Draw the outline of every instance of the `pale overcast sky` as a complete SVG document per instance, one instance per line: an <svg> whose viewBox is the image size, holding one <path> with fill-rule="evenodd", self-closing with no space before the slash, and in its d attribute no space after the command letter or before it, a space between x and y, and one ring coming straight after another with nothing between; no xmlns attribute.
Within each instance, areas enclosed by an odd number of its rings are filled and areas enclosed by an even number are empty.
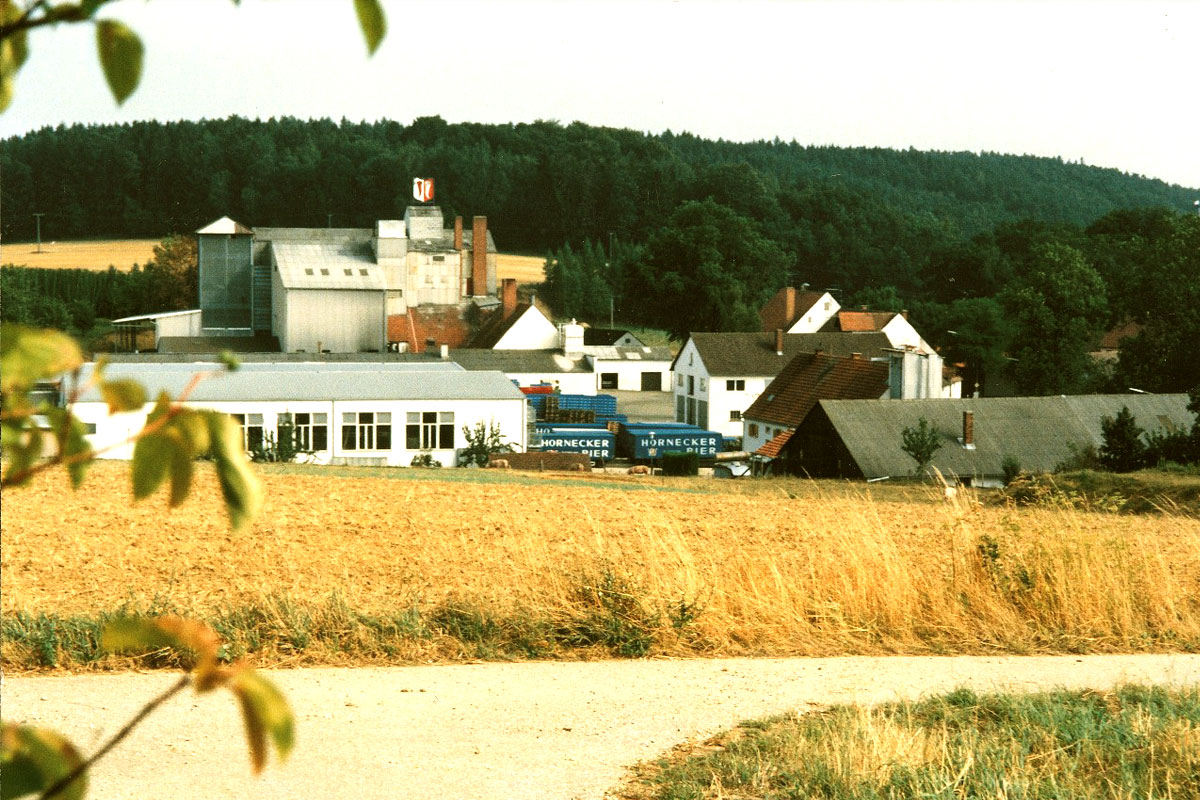
<svg viewBox="0 0 1200 800"><path fill-rule="evenodd" d="M119 109L108 93L96 60L90 26L65 26L31 35L31 57L18 77L15 101L0 119L0 138L58 123L280 116L410 120L436 114L449 121L508 122L556 119L658 132L668 129L733 140L780 139L812 144L1030 153L1114 168L1200 189L1200 2L1194 0L1077 0L1073 2L762 1L690 0L663 2L385 0L389 33L375 58L368 59L349 0L156 0L121 0L101 13L125 22L142 36L147 49L144 77L137 93Z"/></svg>

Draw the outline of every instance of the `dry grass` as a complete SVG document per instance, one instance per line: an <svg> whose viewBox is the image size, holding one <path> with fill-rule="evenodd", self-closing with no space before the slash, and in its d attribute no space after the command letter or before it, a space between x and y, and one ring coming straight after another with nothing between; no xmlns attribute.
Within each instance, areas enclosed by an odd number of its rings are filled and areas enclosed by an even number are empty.
<svg viewBox="0 0 1200 800"><path fill-rule="evenodd" d="M131 270L134 264L144 265L153 258L153 248L160 244L161 240L96 240L92 241L54 242L42 241L42 252L38 254L36 243L5 243L0 261L7 264L40 268L106 270L111 265L122 271Z"/></svg>
<svg viewBox="0 0 1200 800"><path fill-rule="evenodd" d="M426 635L374 655L417 659L502 654L565 655L575 647L616 653L806 655L861 653L1131 651L1200 648L1200 522L1171 516L1133 517L1062 510L981 507L964 493L948 504L921 487L895 490L873 500L843 485L764 481L744 484L681 479L638 484L627 478L553 479L454 471L441 476L400 469L393 479L294 470L264 472L268 501L263 518L243 534L229 532L212 472L201 468L197 496L170 513L159 497L130 508L127 464L100 463L77 494L56 477L6 495L2 525L3 614L102 615L122 606L170 608L208 618L248 608L283 630L298 613L311 628L358 626L356 614L392 619L406 613ZM584 617L612 626L618 645L593 628L580 632ZM293 647L305 661L329 661L334 655ZM488 646L464 646L473 635Z"/></svg>
<svg viewBox="0 0 1200 800"><path fill-rule="evenodd" d="M497 258L497 279L515 278L519 284L542 283L545 279L544 269L545 261L543 257L506 254L499 254Z"/></svg>

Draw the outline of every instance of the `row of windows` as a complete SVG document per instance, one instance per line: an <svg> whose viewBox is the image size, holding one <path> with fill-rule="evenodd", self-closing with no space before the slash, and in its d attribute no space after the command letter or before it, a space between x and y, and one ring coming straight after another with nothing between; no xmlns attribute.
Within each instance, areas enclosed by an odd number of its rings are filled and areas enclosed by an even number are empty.
<svg viewBox="0 0 1200 800"><path fill-rule="evenodd" d="M725 383L727 391L745 391L745 379L727 379ZM687 387L687 394L695 394L695 381L694 376L686 375ZM684 373L677 373L677 386L681 388L684 386L685 378ZM707 379L702 377L700 380L700 391L707 391Z"/></svg>
<svg viewBox="0 0 1200 800"><path fill-rule="evenodd" d="M390 450L392 446L392 414L388 412L346 412L342 414L341 437L341 449L349 451L372 450ZM405 447L410 450L427 449L454 449L454 412L408 412L406 416L405 435ZM328 415L324 413L284 413L279 416L280 428L290 425L294 428L298 449L324 452L329 448ZM264 443L264 423L262 414L232 414L243 430L243 446L250 452L261 449Z"/></svg>

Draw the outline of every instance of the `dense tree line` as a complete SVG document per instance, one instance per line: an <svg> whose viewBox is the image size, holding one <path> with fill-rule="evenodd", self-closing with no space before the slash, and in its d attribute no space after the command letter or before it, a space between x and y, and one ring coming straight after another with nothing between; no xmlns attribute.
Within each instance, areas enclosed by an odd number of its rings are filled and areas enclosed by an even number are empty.
<svg viewBox="0 0 1200 800"><path fill-rule="evenodd" d="M5 140L0 151L4 237L33 238L35 212L44 213L43 228L53 238L156 236L193 230L226 213L247 225L322 226L362 226L403 213L414 176L435 177L438 202L452 213L488 215L504 249L538 252L587 239L606 244L610 237L645 242L683 202L711 198L758 222L814 282L855 284L915 268L931 245L968 237L1019 217L1084 225L1113 209L1159 205L1183 209L1194 199L1182 188L1118 172L1029 156L806 146L776 140L745 143L706 140L686 134L650 135L632 131L544 121L508 125L450 124L435 116L405 125L390 121L359 123L284 118L260 121L234 117L221 120L48 128Z"/></svg>

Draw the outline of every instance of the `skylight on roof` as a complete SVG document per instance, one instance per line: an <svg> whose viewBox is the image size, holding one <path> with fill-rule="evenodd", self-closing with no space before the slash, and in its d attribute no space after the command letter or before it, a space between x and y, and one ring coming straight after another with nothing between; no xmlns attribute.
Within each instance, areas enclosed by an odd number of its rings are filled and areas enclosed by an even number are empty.
<svg viewBox="0 0 1200 800"><path fill-rule="evenodd" d="M322 276L327 276L330 274L328 269L322 268L320 271Z"/></svg>
<svg viewBox="0 0 1200 800"><path fill-rule="evenodd" d="M309 276L315 275L314 274L314 270L311 268L306 268L305 270L305 274Z"/></svg>
<svg viewBox="0 0 1200 800"><path fill-rule="evenodd" d="M364 268L360 268L359 272L361 276L368 276L368 270Z"/></svg>
<svg viewBox="0 0 1200 800"><path fill-rule="evenodd" d="M353 276L353 270L348 268L344 270L344 274L347 276Z"/></svg>

